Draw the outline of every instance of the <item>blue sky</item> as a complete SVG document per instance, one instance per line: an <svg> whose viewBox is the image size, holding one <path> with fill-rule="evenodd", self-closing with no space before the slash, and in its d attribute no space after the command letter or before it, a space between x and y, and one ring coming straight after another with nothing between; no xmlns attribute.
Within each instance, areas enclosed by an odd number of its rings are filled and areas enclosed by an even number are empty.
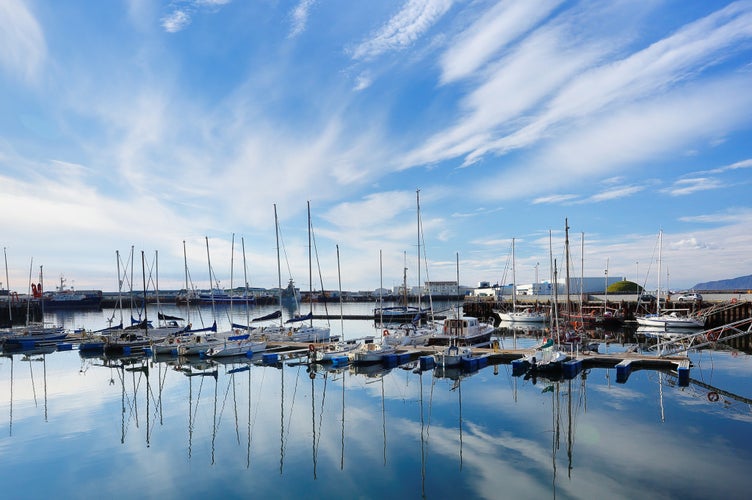
<svg viewBox="0 0 752 500"><path fill-rule="evenodd" d="M314 288L338 289L337 246L342 289L364 290L401 283L406 254L409 283L417 283L416 189L420 189L423 235L421 280L454 280L459 254L461 283L510 282L509 257L514 237L518 283L549 279L551 254L563 263L565 218L569 218L573 274L623 276L654 289L657 284L657 234L663 229L663 285L682 290L698 282L752 274L752 206L749 198L752 162L752 1L628 1L276 0L2 1L0 7L0 241L7 253L10 288L23 291L42 265L48 290L63 276L77 288L117 289L116 250L126 257L133 246L139 274L141 250L153 267L157 251L160 289L184 284L183 240L194 286L208 288L207 236L213 269L222 286L235 285L243 283L243 255L251 286L273 287L277 282L274 207L276 203L283 244L282 279L309 288L306 201L310 201L321 279L314 268Z"/></svg>

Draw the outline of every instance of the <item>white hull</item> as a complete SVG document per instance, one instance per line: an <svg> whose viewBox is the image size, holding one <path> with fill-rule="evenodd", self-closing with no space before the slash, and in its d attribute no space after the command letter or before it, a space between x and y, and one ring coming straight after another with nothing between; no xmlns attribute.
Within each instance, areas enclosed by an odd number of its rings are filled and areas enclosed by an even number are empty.
<svg viewBox="0 0 752 500"><path fill-rule="evenodd" d="M204 353L209 357L223 357L245 355L264 351L267 345L265 341L260 341L242 340L240 341L232 341L224 342L223 345L211 348Z"/></svg>
<svg viewBox="0 0 752 500"><path fill-rule="evenodd" d="M330 362L337 358L340 358L344 356L348 356L358 347L357 344L351 344L337 343L335 344L330 344L323 348L317 349L313 351L312 358L317 362Z"/></svg>
<svg viewBox="0 0 752 500"><path fill-rule="evenodd" d="M554 370L560 369L562 364L569 359L567 355L561 351L550 348L539 349L528 355L523 358L530 365L530 369L539 371Z"/></svg>
<svg viewBox="0 0 752 500"><path fill-rule="evenodd" d="M460 365L463 359L469 359L472 355L472 349L469 347L464 347L450 346L437 353L434 356L435 362L438 366L445 367L452 367Z"/></svg>
<svg viewBox="0 0 752 500"><path fill-rule="evenodd" d="M545 313L536 312L518 311L519 312L502 313L498 313L502 321L521 323L544 323L548 321L548 315Z"/></svg>
<svg viewBox="0 0 752 500"><path fill-rule="evenodd" d="M360 345L358 348L351 351L350 356L351 361L358 363L373 363L382 361L383 356L390 354L394 354L397 350L395 348L387 345L379 344L369 343Z"/></svg>
<svg viewBox="0 0 752 500"><path fill-rule="evenodd" d="M680 328L703 328L705 323L705 319L701 317L678 316L673 313L669 314L644 316L635 318L639 326L657 327L667 329Z"/></svg>

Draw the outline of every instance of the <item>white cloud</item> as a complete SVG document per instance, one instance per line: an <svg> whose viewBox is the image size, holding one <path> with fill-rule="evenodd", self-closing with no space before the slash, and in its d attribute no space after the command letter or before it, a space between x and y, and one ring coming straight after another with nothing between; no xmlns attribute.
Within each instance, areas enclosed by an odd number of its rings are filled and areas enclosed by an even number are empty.
<svg viewBox="0 0 752 500"><path fill-rule="evenodd" d="M162 25L165 30L170 33L178 32L186 28L190 24L191 20L190 16L185 10L175 10L162 19Z"/></svg>
<svg viewBox="0 0 752 500"><path fill-rule="evenodd" d="M21 74L26 81L33 81L37 79L41 70L46 57L46 47L44 35L40 26L33 14L28 8L26 3L20 0L3 0L0 4L0 48L0 65L10 74Z"/></svg>
<svg viewBox="0 0 752 500"><path fill-rule="evenodd" d="M682 179L677 181L669 188L661 190L671 196L683 196L693 194L699 191L718 189L723 187L723 183L722 183L716 179L708 178L693 178L689 179Z"/></svg>
<svg viewBox="0 0 752 500"><path fill-rule="evenodd" d="M291 13L292 21L292 28L289 36L292 38L297 36L305 30L310 10L316 0L300 0L300 1Z"/></svg>
<svg viewBox="0 0 752 500"><path fill-rule="evenodd" d="M450 43L448 48L441 58L442 73L441 82L447 83L473 75L498 52L544 19L560 4L562 0L525 0L500 2L486 12L457 38Z"/></svg>
<svg viewBox="0 0 752 500"><path fill-rule="evenodd" d="M177 4L182 6L178 8L174 8L169 14L162 18L162 26L167 32L172 33L181 31L191 24L193 15L198 13L209 12L216 12L219 7L229 4L232 0L184 0Z"/></svg>
<svg viewBox="0 0 752 500"><path fill-rule="evenodd" d="M386 52L404 49L410 45L435 24L452 6L454 0L408 0L401 10L384 25L372 38L361 43L352 53L353 59L365 59L374 57Z"/></svg>
<svg viewBox="0 0 752 500"><path fill-rule="evenodd" d="M660 96L676 88L679 83L692 79L709 67L718 64L739 49L741 43L752 38L752 5L734 4L695 22L691 23L672 35L617 62L604 64L604 56L613 52L624 42L615 37L611 40L578 35L583 29L575 16L562 16L536 30L509 51L463 101L464 112L453 126L436 134L406 159L407 166L436 162L465 155L465 165L471 164L488 154L504 154L512 150L530 146L556 133L556 128L635 103L649 96Z"/></svg>
<svg viewBox="0 0 752 500"><path fill-rule="evenodd" d="M581 183L583 179L612 175L619 172L624 166L644 164L678 149L695 144L749 123L750 119L742 110L752 105L752 94L744 90L752 86L752 81L744 74L726 80L708 81L689 86L668 96L661 96L638 103L631 103L608 114L594 116L587 122L580 123L578 128L574 126L565 134L549 139L549 143L524 164L500 173L494 181L485 180L477 186L477 194L485 199L493 196L524 197ZM506 190L488 190L489 183L505 186ZM556 176L548 175L551 171L557 172Z"/></svg>

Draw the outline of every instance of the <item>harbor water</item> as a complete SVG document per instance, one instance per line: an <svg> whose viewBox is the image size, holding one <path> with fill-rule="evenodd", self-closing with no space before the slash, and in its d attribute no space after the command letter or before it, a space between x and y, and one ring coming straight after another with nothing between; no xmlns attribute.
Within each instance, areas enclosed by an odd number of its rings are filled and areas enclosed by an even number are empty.
<svg viewBox="0 0 752 500"><path fill-rule="evenodd" d="M85 356L74 348L70 350L5 353L0 359L0 479L4 498L489 498L745 498L749 491L746 474L752 465L752 358L746 353L720 349L691 352L690 383L682 388L673 372L635 370L624 383L617 383L614 369L592 368L567 381L513 376L510 364L492 365L473 372L436 368L420 372L416 363L387 368L380 365L332 367L310 366L292 359L269 365L247 357L219 362L200 359ZM272 312L272 307L233 308L203 307L189 318L195 329L216 319L221 327ZM315 314L330 314L332 333L352 338L379 334L372 321L338 320L340 304L316 305ZM103 329L114 312L108 310L46 314L46 320L72 328ZM532 345L536 339L501 329L499 338L506 347ZM344 304L344 314L369 314L374 304ZM187 309L169 305L162 312L186 318ZM630 346L604 342L600 348L615 350Z"/></svg>

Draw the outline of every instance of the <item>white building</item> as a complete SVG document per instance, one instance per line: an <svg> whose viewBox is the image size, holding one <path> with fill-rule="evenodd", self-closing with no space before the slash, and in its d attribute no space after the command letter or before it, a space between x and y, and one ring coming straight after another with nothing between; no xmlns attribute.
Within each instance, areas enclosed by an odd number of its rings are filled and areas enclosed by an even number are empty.
<svg viewBox="0 0 752 500"><path fill-rule="evenodd" d="M601 277L587 277L583 278L575 277L570 277L569 284L570 282L569 291L571 295L604 293L607 287L615 283L626 280L624 277ZM495 300L507 298L511 298L513 291L513 285L489 285L488 282L480 282L479 285L485 285L474 289L472 295L478 297L489 297ZM517 295L532 296L550 296L554 294L554 287L552 283L548 281L529 284L518 284L516 287ZM566 280L564 279L558 281L555 292L559 295L566 295Z"/></svg>

